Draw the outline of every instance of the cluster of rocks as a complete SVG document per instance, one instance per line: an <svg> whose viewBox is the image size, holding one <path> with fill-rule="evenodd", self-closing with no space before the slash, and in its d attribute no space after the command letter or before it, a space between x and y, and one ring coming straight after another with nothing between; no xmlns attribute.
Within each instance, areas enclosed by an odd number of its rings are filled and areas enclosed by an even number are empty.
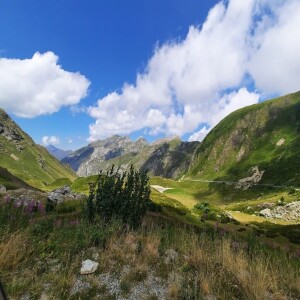
<svg viewBox="0 0 300 300"><path fill-rule="evenodd" d="M4 136L6 139L11 141L18 142L24 139L24 137L18 132L17 128L13 128L13 126L9 127L8 127L4 124L1 121L0 123L0 135Z"/></svg>
<svg viewBox="0 0 300 300"><path fill-rule="evenodd" d="M241 179L240 179L237 184L236 182L235 189L241 189L246 190L252 186L256 184L261 180L263 175L265 171L264 170L260 171L258 167L259 166L256 166L252 168L253 175L252 176Z"/></svg>
<svg viewBox="0 0 300 300"><path fill-rule="evenodd" d="M292 221L299 220L300 218L300 201L296 201L290 203L283 206L278 206L274 208L266 208L260 211L259 214L264 217L268 218L281 219L288 221Z"/></svg>
<svg viewBox="0 0 300 300"><path fill-rule="evenodd" d="M84 197L84 195L75 193L72 192L69 186L66 185L62 187L54 190L48 193L47 196L48 200L52 201L56 203L61 203L67 200L80 199L83 197Z"/></svg>
<svg viewBox="0 0 300 300"><path fill-rule="evenodd" d="M267 208L271 209L271 208L275 207L276 204L271 202L266 202L262 204L258 204L257 207L258 208L262 210Z"/></svg>

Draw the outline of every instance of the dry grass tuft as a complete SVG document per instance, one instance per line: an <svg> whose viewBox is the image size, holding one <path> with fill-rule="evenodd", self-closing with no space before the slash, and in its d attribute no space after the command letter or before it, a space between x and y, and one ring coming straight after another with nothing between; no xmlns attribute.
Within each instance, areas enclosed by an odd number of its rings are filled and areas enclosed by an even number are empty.
<svg viewBox="0 0 300 300"><path fill-rule="evenodd" d="M20 266L20 264L24 264L30 257L32 250L30 243L29 243L27 234L23 232L16 232L9 237L9 239L2 241L0 245L0 270L6 270L13 269Z"/></svg>

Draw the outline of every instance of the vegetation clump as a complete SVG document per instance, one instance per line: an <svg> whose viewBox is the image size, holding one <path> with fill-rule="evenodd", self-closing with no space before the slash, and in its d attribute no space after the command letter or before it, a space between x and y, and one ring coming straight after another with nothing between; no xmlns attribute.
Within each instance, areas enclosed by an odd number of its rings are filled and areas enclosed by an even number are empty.
<svg viewBox="0 0 300 300"><path fill-rule="evenodd" d="M96 184L97 185L91 184L90 194L89 195L84 208L85 215L89 222L94 222L98 216L104 220L104 221L109 222L113 219L120 219L123 223L135 228L141 224L143 216L145 215L151 204L150 197L150 187L148 183L149 179L146 173L141 173L137 171L131 166L129 172L119 173L119 169L116 170L113 165L112 168L104 174L100 171Z"/></svg>
<svg viewBox="0 0 300 300"><path fill-rule="evenodd" d="M200 217L202 221L208 220L217 221L223 223L229 223L231 220L229 216L227 215L221 210L217 208L210 205L210 204L206 202L202 202L195 205L194 206L194 212L201 215L200 216Z"/></svg>

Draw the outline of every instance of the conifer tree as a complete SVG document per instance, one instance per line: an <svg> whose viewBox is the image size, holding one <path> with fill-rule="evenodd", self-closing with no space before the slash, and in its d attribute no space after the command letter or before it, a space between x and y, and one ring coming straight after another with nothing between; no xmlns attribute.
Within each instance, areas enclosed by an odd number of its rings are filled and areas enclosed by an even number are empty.
<svg viewBox="0 0 300 300"><path fill-rule="evenodd" d="M108 222L113 218L118 218L124 223L132 227L136 227L140 225L143 217L146 213L151 202L150 199L150 195L149 178L146 173L141 173L135 170L133 166L131 165L129 172L125 172L121 173L119 168L115 170L114 166L104 175L101 171L98 177L97 182L96 194L92 190L87 201L87 217L89 221L95 220L95 215L99 215L104 220Z"/></svg>

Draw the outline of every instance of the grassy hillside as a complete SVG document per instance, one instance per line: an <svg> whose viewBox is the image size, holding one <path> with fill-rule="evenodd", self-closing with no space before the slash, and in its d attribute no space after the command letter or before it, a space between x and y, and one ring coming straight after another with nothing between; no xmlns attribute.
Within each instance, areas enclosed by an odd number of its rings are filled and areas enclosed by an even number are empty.
<svg viewBox="0 0 300 300"><path fill-rule="evenodd" d="M64 166L56 159L43 147L34 143L34 142L4 111L0 109L0 166L7 169L10 173L26 182L28 184L35 187L43 189L48 184L59 178L68 178L73 181L76 177L76 174L69 168Z"/></svg>
<svg viewBox="0 0 300 300"><path fill-rule="evenodd" d="M46 213L42 210L29 212L27 207L16 207L8 201L0 198L0 259L1 279L9 298L14 299L143 299L222 299L300 299L299 278L299 260L297 256L264 246L253 235L240 240L235 232L234 237L220 227L206 229L187 225L175 219L159 213L149 213L144 219L143 226L133 231L118 222L107 223L100 220L95 223L86 223L83 218L77 205L76 209L66 210L68 206L73 207L72 200L67 203L65 209ZM80 275L81 261L91 259L99 264L97 271L89 275ZM258 230L271 230L262 228Z"/></svg>
<svg viewBox="0 0 300 300"><path fill-rule="evenodd" d="M87 195L89 194L89 183L93 183L97 181L98 175L91 175L93 176L84 177L80 177L75 180L70 186L73 192L78 193L83 193Z"/></svg>
<svg viewBox="0 0 300 300"><path fill-rule="evenodd" d="M250 176L252 167L256 166L265 171L260 183L271 183L269 184L296 186L300 185L300 96L299 92L275 99L241 109L234 112L221 121L207 136L198 148L195 157L193 165L188 175L193 178L216 180L226 180L233 181Z"/></svg>
<svg viewBox="0 0 300 300"><path fill-rule="evenodd" d="M4 185L8 190L12 189L25 188L33 188L20 179L10 173L7 169L0 167L0 185Z"/></svg>

